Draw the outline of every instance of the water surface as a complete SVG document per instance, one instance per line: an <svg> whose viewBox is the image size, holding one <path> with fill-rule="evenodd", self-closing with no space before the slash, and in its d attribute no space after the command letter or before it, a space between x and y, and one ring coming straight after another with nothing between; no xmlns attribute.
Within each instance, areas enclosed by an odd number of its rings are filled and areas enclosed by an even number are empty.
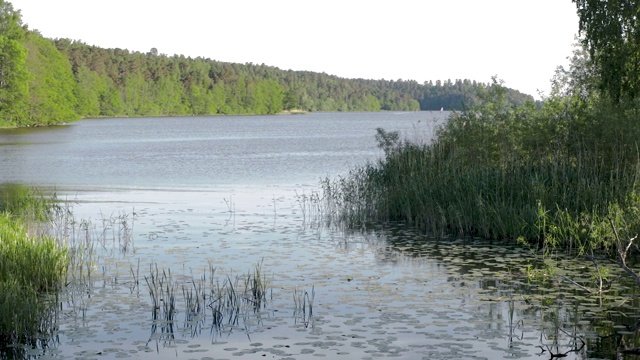
<svg viewBox="0 0 640 360"><path fill-rule="evenodd" d="M242 116L117 119L92 119L53 128L0 130L0 182L16 182L55 189L59 197L72 201L77 218L91 219L88 232L98 245L90 279L82 288L70 288L62 297L56 337L47 348L32 349L31 354L49 358L84 358L211 359L261 358L296 359L323 358L364 359L386 357L405 359L546 359L557 353L572 359L613 356L597 325L609 329L619 322L620 299L611 296L602 304L585 295L575 302L576 290L565 284L540 284L529 281L524 270L539 261L525 249L478 240L428 239L423 234L398 226L385 226L360 232L327 225L320 200L319 179L347 174L350 168L382 156L374 141L375 129L397 130L413 141L428 141L446 112L387 113L323 113L295 116ZM271 287L267 306L216 322L211 303L204 303L205 310L194 317L186 310L185 292L208 279L208 269L216 268L215 282L241 278L259 264ZM143 279L156 268L169 271L176 287L178 311L171 324L154 318L149 288ZM563 259L564 268L585 271L580 263Z"/></svg>

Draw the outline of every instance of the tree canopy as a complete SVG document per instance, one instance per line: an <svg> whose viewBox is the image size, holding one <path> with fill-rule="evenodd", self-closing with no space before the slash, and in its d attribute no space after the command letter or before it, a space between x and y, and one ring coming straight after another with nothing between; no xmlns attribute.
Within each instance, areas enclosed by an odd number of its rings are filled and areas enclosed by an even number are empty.
<svg viewBox="0 0 640 360"><path fill-rule="evenodd" d="M460 110L477 104L481 99L479 95L488 84L462 79L420 83L412 80L386 80L346 79L324 73L287 70L261 64L243 64L222 62L200 57L192 58L181 55L168 56L153 48L147 54L123 49L105 49L69 39L49 39L23 25L20 13L4 0L0 0L0 126L30 126L60 123L84 117L239 114L275 114L285 110L322 111L375 111ZM508 100L514 104L532 103L533 97L508 88Z"/></svg>
<svg viewBox="0 0 640 360"><path fill-rule="evenodd" d="M591 58L598 71L600 86L604 93L616 102L636 98L640 93L640 2L636 0L573 0L576 5L579 18L579 27L583 43L588 50Z"/></svg>
<svg viewBox="0 0 640 360"><path fill-rule="evenodd" d="M28 90L28 83L29 75L26 66L26 61L27 53L22 43L24 38L20 13L14 10L10 3L0 0L0 124L3 123L15 126L21 125L23 121L27 116Z"/></svg>

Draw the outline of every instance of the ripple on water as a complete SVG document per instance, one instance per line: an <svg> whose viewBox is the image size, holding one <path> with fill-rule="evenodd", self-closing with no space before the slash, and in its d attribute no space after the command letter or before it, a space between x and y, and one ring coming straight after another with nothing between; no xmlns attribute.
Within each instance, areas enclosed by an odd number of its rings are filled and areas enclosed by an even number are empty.
<svg viewBox="0 0 640 360"><path fill-rule="evenodd" d="M567 288L551 288L533 284L516 270L524 269L523 251L482 243L471 244L416 241L417 235L406 229L398 233L408 241L397 238L389 246L384 229L374 233L355 233L302 222L299 215L284 214L284 202L291 201L295 210L295 197L278 196L278 214L275 218L264 213L273 209L273 196L265 197L261 209L228 214L225 204L210 198L209 205L219 203L224 208L191 206L185 211L180 204L147 205L144 210L137 210L133 247L130 252L113 251L105 244L95 261L90 286L70 294L62 306L58 334L60 343L49 354L82 358L125 357L147 359L185 357L207 359L269 357L299 359L314 357L368 358L383 357L443 359L479 359L510 358L537 359L547 318L555 312L570 320L577 310L583 317L560 325L568 332L574 324L582 328L584 339L596 339L589 327L594 319L620 333L627 331L606 317L616 316L613 312L603 317L599 303L590 296L577 294ZM223 317L220 326L213 326L215 297L208 292L199 305L203 313L187 319L185 293L199 284L222 285L227 278L235 279L238 290L243 287L243 277L260 263L270 287L268 307L244 312L237 317ZM144 278L153 266L170 270L179 309L172 321L154 320L149 290ZM509 342L508 333L518 333L518 340ZM612 303L623 303L623 297L609 297ZM558 341L569 346L572 338L564 337ZM577 307L566 306L571 299L577 300ZM210 267L216 268L214 277L208 272ZM579 266L570 265L567 269L581 270Z"/></svg>

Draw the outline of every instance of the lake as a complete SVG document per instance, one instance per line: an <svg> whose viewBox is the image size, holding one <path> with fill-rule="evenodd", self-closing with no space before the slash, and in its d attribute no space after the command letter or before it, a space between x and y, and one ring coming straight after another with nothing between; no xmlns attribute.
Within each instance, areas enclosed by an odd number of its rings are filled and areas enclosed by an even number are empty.
<svg viewBox="0 0 640 360"><path fill-rule="evenodd" d="M614 350L620 340L631 341L636 305L615 294L604 299L588 296L566 283L533 281L524 269L538 267L540 260L525 248L475 239L432 239L417 231L394 224L355 231L328 222L323 212L320 179L347 175L350 169L383 156L374 139L377 127L399 132L410 141L428 142L448 112L383 112L379 113L315 113L303 115L89 119L66 125L46 128L0 130L0 183L19 183L42 188L73 204L74 234L95 244L87 276L61 293L55 335L26 355L41 358L229 359L252 358L303 359L318 358L369 359L384 357L403 359L543 359L562 354L567 359L617 358ZM584 263L560 258L566 271L586 272Z"/></svg>

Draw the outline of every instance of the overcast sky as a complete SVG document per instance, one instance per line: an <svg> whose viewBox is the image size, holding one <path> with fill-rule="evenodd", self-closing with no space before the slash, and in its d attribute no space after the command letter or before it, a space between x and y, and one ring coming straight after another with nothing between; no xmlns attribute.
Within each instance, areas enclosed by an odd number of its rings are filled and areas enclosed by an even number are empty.
<svg viewBox="0 0 640 360"><path fill-rule="evenodd" d="M154 47L161 53L169 55L180 54L230 62L264 64L286 69L322 72L348 78L427 81L466 78L487 83L494 74L505 81L506 85L537 97L537 89L548 93L555 67L566 64L579 27L574 4L569 0L321 0L184 0L176 1L154 0L8 0L22 12L23 21L49 38L68 38L107 48L118 48L147 52Z"/></svg>

